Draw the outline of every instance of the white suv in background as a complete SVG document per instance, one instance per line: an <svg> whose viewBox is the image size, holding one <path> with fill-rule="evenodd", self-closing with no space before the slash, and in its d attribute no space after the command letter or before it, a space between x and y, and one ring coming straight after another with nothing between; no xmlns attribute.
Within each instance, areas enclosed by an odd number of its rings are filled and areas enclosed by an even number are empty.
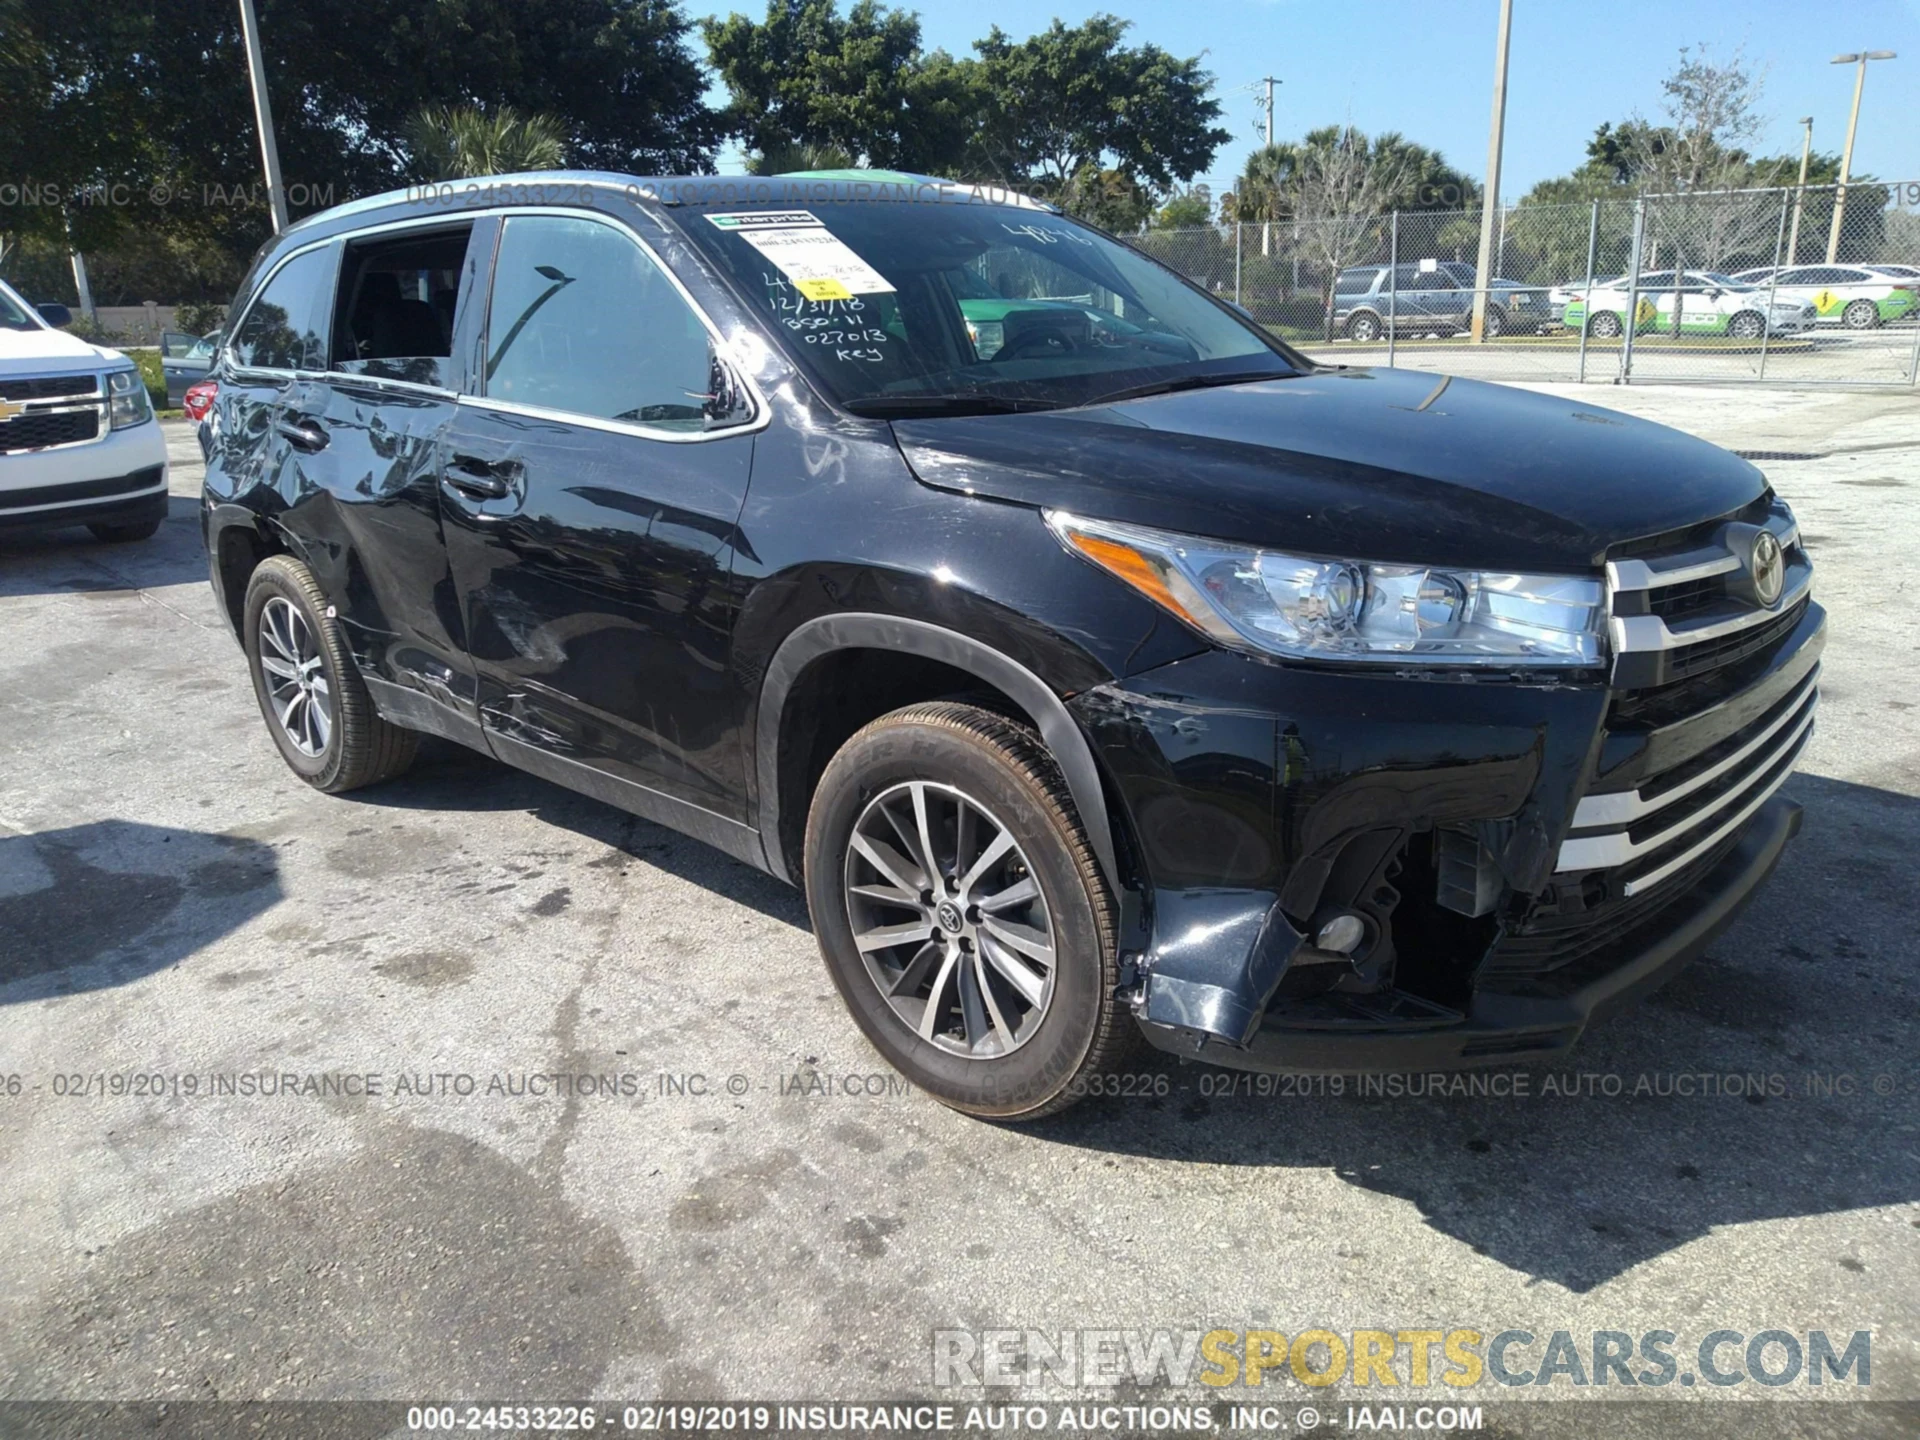
<svg viewBox="0 0 1920 1440"><path fill-rule="evenodd" d="M136 541L153 536L168 511L168 451L141 375L126 354L89 344L55 327L70 319L64 306L33 307L0 282L0 529L86 524L102 542Z"/></svg>

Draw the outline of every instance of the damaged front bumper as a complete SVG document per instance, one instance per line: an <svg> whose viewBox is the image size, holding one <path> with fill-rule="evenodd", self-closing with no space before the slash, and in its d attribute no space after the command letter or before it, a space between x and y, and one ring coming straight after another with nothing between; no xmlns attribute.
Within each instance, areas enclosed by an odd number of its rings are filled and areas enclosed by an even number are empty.
<svg viewBox="0 0 1920 1440"><path fill-rule="evenodd" d="M1682 697L1637 704L1596 677L1543 682L1346 673L1270 665L1215 651L1083 693L1071 702L1124 806L1124 858L1139 890L1121 946L1133 963L1135 1014L1155 1046L1229 1067L1273 1071L1369 1071L1450 1068L1552 1057L1572 1045L1592 1016L1664 981L1728 925L1773 867L1800 823L1799 808L1777 794L1811 722L1824 617L1812 605L1778 647ZM1656 805L1677 838L1643 860L1626 835L1587 838L1591 817ZM1618 852L1635 860L1611 869L1570 869L1583 855ZM1666 790L1685 802L1641 800Z"/></svg>

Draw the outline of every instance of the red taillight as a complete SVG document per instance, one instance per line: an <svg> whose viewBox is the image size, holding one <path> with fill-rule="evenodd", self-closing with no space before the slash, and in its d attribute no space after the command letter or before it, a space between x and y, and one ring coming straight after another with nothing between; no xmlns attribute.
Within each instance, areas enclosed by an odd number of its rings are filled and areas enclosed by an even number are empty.
<svg viewBox="0 0 1920 1440"><path fill-rule="evenodd" d="M208 380L194 383L184 393L182 407L186 417L196 422L205 419L212 406L217 394L218 387L215 381Z"/></svg>

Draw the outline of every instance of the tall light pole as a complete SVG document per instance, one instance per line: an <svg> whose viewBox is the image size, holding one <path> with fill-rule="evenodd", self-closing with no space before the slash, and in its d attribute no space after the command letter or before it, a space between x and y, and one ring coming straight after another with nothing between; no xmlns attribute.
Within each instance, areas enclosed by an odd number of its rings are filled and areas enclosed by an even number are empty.
<svg viewBox="0 0 1920 1440"><path fill-rule="evenodd" d="M1493 236L1499 194L1512 6L1512 0L1501 0L1492 107L1492 118L1476 278L1476 287L1470 327L1470 343L1479 344L1483 342L1490 273L1493 262Z"/></svg>
<svg viewBox="0 0 1920 1440"><path fill-rule="evenodd" d="M1804 128L1803 151L1799 169L1798 183L1793 204L1790 233L1784 254L1784 264L1791 266L1797 265L1797 238L1802 215L1802 208L1809 167L1813 117L1802 117L1800 121Z"/></svg>
<svg viewBox="0 0 1920 1440"><path fill-rule="evenodd" d="M243 35L247 50L250 79L263 160L268 187L273 230L276 235L284 232L288 225L288 216L266 83L258 24L252 0L239 0Z"/></svg>
<svg viewBox="0 0 1920 1440"><path fill-rule="evenodd" d="M1835 57L1831 63L1840 64L1857 63L1858 69L1850 119L1842 159L1825 259L1828 265L1835 263L1843 221L1847 182L1850 176L1851 162L1867 64L1871 61L1896 59L1896 52L1881 50L1846 54Z"/></svg>
<svg viewBox="0 0 1920 1440"><path fill-rule="evenodd" d="M1265 108L1266 112L1266 148L1271 151L1275 141L1274 102L1274 87L1279 82L1275 76L1263 77L1266 88ZM1262 256L1271 255L1271 217L1273 206L1273 197L1269 195L1267 204L1268 216L1262 227Z"/></svg>

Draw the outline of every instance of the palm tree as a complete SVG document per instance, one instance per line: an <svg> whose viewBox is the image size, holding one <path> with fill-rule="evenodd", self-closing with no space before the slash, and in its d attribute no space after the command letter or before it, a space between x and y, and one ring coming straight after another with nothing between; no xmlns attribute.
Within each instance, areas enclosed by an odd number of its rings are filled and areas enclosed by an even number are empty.
<svg viewBox="0 0 1920 1440"><path fill-rule="evenodd" d="M562 167L566 160L566 131L562 120L547 114L523 114L505 105L489 110L468 106L423 106L411 116L405 132L415 167L424 179L448 180Z"/></svg>
<svg viewBox="0 0 1920 1440"><path fill-rule="evenodd" d="M849 153L832 144L809 142L776 141L746 157L746 169L750 175L771 176L798 172L847 169L854 168L857 162Z"/></svg>

